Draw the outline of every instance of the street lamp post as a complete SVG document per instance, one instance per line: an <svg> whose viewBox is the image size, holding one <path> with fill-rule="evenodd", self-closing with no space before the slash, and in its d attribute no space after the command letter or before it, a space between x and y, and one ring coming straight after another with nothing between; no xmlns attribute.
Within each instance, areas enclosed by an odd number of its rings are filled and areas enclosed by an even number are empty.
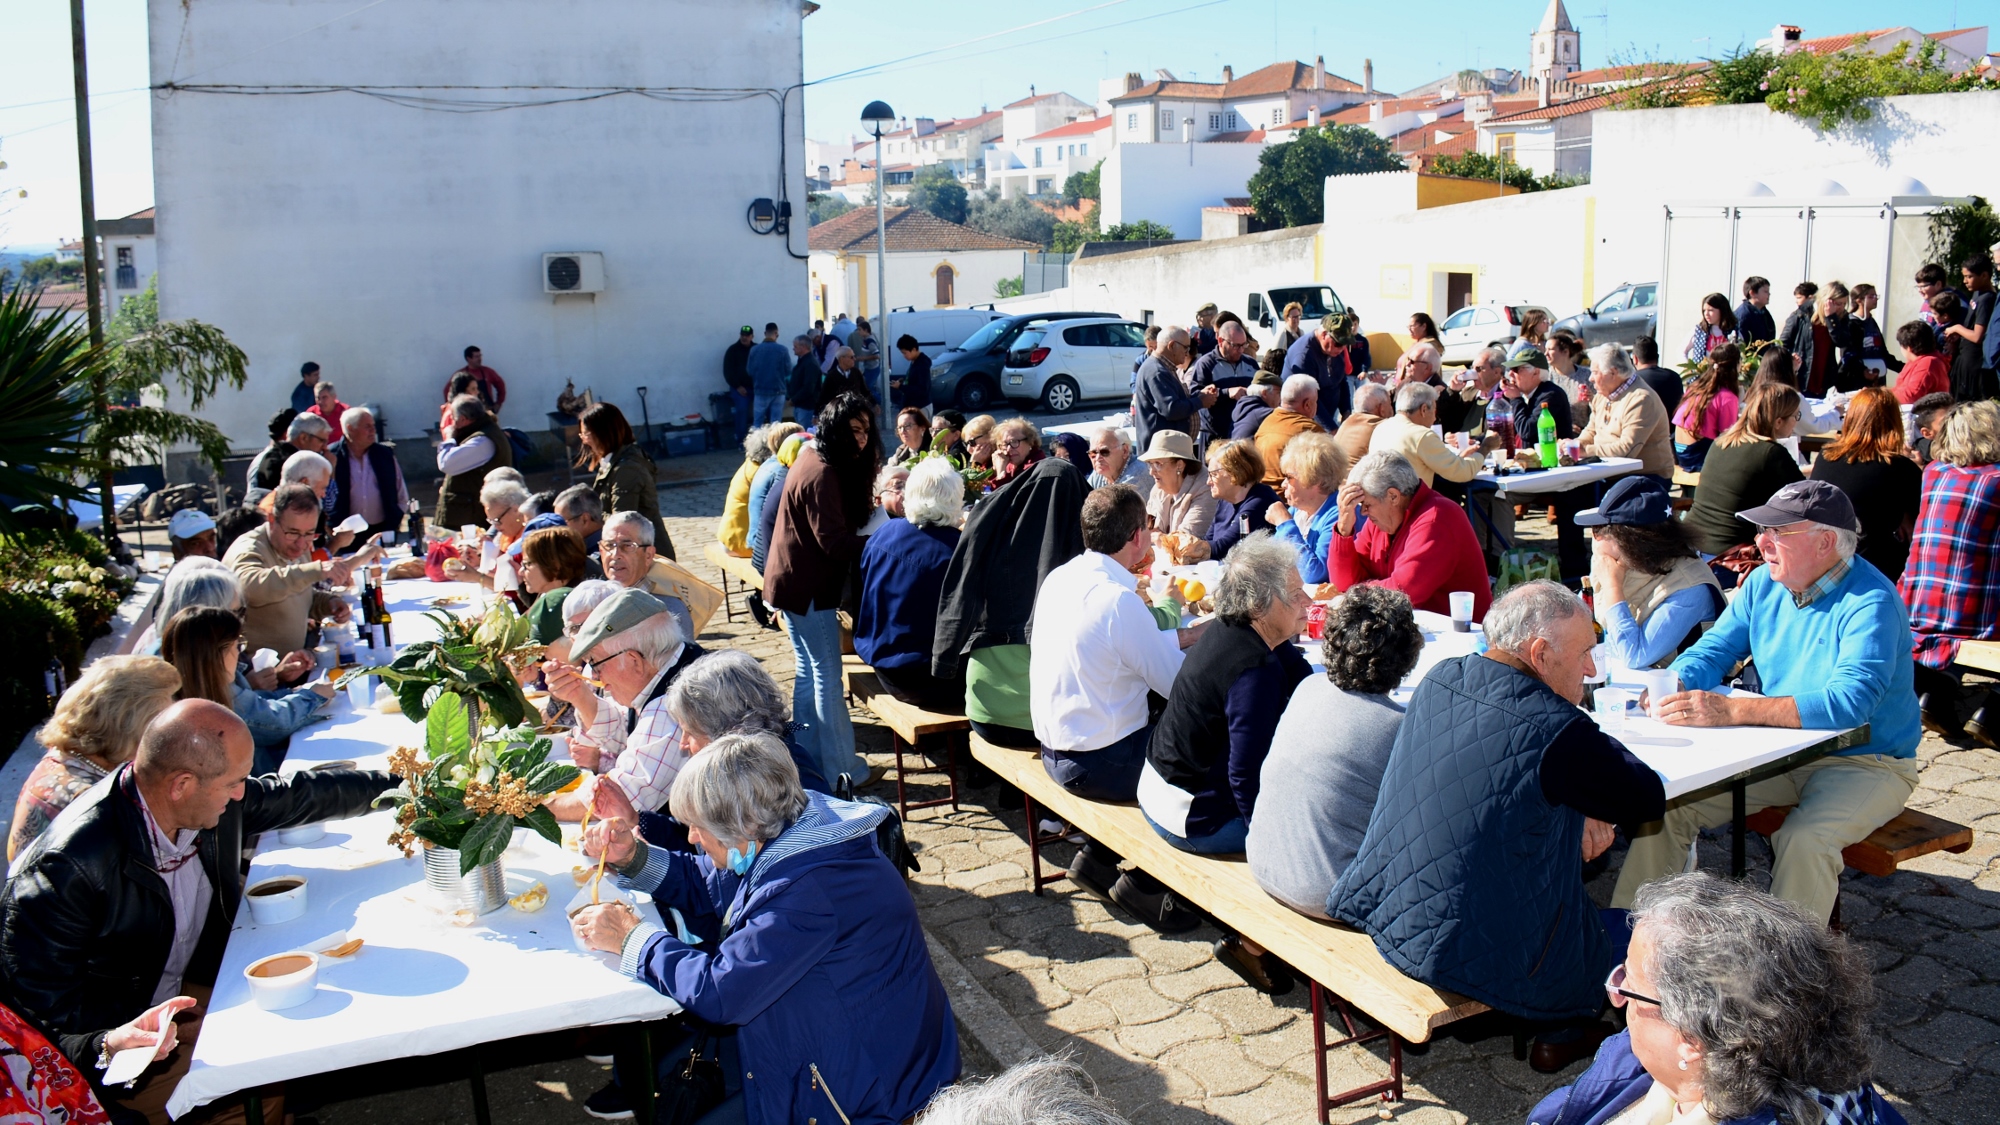
<svg viewBox="0 0 2000 1125"><path fill-rule="evenodd" d="M877 202L877 281L878 303L875 337L882 358L878 366L878 401L884 421L880 432L887 432L887 420L889 416L889 374L892 352L884 342L890 341L886 295L886 241L885 196L886 184L882 148L883 126L895 121L894 111L887 103L875 99L863 109L862 120L875 137L875 179Z"/></svg>

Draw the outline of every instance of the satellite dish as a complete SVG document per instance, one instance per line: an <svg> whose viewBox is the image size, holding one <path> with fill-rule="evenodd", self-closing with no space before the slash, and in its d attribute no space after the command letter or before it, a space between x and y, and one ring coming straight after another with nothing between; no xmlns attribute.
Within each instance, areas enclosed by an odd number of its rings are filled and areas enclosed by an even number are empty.
<svg viewBox="0 0 2000 1125"><path fill-rule="evenodd" d="M1749 180L1739 190L1738 194L1747 197L1771 197L1776 195L1769 186L1760 180Z"/></svg>
<svg viewBox="0 0 2000 1125"><path fill-rule="evenodd" d="M1809 190L1807 194L1823 197L1842 197L1850 195L1848 191L1840 182L1829 179L1822 179Z"/></svg>
<svg viewBox="0 0 2000 1125"><path fill-rule="evenodd" d="M1906 175L1896 177L1889 183L1889 194L1895 196L1926 196L1933 194L1924 183L1912 177Z"/></svg>

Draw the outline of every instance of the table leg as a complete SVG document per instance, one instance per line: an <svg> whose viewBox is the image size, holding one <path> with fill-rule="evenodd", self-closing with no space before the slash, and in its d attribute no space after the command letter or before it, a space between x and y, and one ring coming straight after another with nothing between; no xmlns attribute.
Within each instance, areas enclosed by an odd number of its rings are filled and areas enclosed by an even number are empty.
<svg viewBox="0 0 2000 1125"><path fill-rule="evenodd" d="M628 1065L627 1059L621 1059L619 1068L620 1080L634 1109L637 1122L648 1123L652 1121L656 1096L657 1064L654 1056L651 1033L651 1022L640 1021L631 1025L633 1030L630 1053L636 1056L637 1065Z"/></svg>
<svg viewBox="0 0 2000 1125"><path fill-rule="evenodd" d="M1731 788L1732 846L1731 872L1733 878L1742 879L1746 868L1745 842L1747 832L1746 789L1744 781L1737 781Z"/></svg>
<svg viewBox="0 0 2000 1125"><path fill-rule="evenodd" d="M253 1089L245 1093L243 1100L246 1122L250 1125L263 1125L264 1117L261 1095L257 1089Z"/></svg>
<svg viewBox="0 0 2000 1125"><path fill-rule="evenodd" d="M473 1103L474 1119L477 1125L492 1125L483 1062L479 1049L475 1047L467 1051L468 1065L468 1081Z"/></svg>

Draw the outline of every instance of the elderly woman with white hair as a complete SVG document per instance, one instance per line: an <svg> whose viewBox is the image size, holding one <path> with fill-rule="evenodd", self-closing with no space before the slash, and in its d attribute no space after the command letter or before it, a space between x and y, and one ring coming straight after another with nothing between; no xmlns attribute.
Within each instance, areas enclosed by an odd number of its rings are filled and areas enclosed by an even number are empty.
<svg viewBox="0 0 2000 1125"><path fill-rule="evenodd" d="M1203 854L1242 853L1259 792L1261 766L1280 716L1295 687L1310 674L1310 666L1293 642L1303 629L1309 601L1298 573L1295 548L1268 536L1242 541L1229 555L1214 593L1217 619L1189 648L1149 743L1137 791L1141 810L1155 830L1178 849Z"/></svg>
<svg viewBox="0 0 2000 1125"><path fill-rule="evenodd" d="M524 536L529 519L523 510L530 500L530 494L522 483L505 478L488 480L480 487L479 500L489 528L484 537L495 545L497 553L490 563L469 543L460 545L460 557L445 561L446 572L459 581L476 581L488 589L495 589L499 567L515 568L516 562L510 556L512 547ZM510 589L519 588L517 571Z"/></svg>
<svg viewBox="0 0 2000 1125"><path fill-rule="evenodd" d="M1840 936L1790 904L1741 883L1702 873L1669 875L1644 887L1633 906L1631 944L1604 984L1609 1001L1626 1012L1626 1029L1605 1041L1578 1082L1546 1097L1527 1118L1531 1124L1632 1125L1775 1125L1902 1125L1904 1119L1873 1085L1870 1065L1872 992L1869 961Z"/></svg>
<svg viewBox="0 0 2000 1125"><path fill-rule="evenodd" d="M244 606L243 587L235 572L218 560L198 556L183 560L171 569L163 585L153 624L137 648L147 655L158 655L166 625L184 609L206 607L227 610L240 616ZM312 652L300 649L282 655L275 666L261 670L250 669L251 652L243 655L240 672L251 688L265 692L275 690L281 682L296 682L314 669L316 662Z"/></svg>
<svg viewBox="0 0 2000 1125"><path fill-rule="evenodd" d="M727 1101L701 1120L777 1125L809 1120L893 1123L912 1117L959 1074L960 1058L952 1007L931 962L917 911L900 875L876 846L876 827L890 812L885 806L843 801L803 790L789 754L775 736L758 733L721 736L692 758L673 783L670 809L689 830L697 855L640 845L629 825L617 819L595 822L584 840L585 855L602 855L617 871L621 885L652 894L651 918L623 902L585 907L571 923L588 947L618 955L620 970L666 994L703 1025L737 1030L719 1045ZM677 1066L685 1050L667 1050L663 1067ZM622 1098L614 1089L595 1096L593 1102Z"/></svg>
<svg viewBox="0 0 2000 1125"><path fill-rule="evenodd" d="M1473 621L1481 620L1491 602L1491 584L1482 551L1464 510L1424 484L1408 460L1394 452L1375 452L1356 465L1340 492L1330 559L1332 581L1342 592L1367 581L1403 591L1417 609L1448 615L1450 593L1465 592L1474 596Z"/></svg>
<svg viewBox="0 0 2000 1125"><path fill-rule="evenodd" d="M575 707L578 724L571 742L572 759L592 774L579 789L553 797L546 805L559 820L579 820L598 786L614 784L639 811L663 808L675 775L686 761L678 725L667 710L666 695L678 674L704 652L685 637L664 602L641 590L620 588L598 603L570 641L565 662L545 661L541 667L552 696ZM589 679L603 683L602 693L593 689Z"/></svg>
<svg viewBox="0 0 2000 1125"><path fill-rule="evenodd" d="M963 479L944 458L927 458L909 473L902 495L903 518L891 520L871 536L860 557L860 598L854 626L854 649L888 687L930 709L956 711L964 705L963 679L940 680L932 672L932 651L944 579L959 539L964 510Z"/></svg>

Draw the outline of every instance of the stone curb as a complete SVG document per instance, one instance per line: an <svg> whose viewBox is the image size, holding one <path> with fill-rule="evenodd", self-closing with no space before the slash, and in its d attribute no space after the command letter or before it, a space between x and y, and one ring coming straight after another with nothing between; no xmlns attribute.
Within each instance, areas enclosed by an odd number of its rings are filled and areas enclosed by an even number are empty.
<svg viewBox="0 0 2000 1125"><path fill-rule="evenodd" d="M956 959L936 937L926 931L925 938L934 966L950 997L958 1022L978 1040L978 1045L1004 1069L1046 1054L1004 1008Z"/></svg>

